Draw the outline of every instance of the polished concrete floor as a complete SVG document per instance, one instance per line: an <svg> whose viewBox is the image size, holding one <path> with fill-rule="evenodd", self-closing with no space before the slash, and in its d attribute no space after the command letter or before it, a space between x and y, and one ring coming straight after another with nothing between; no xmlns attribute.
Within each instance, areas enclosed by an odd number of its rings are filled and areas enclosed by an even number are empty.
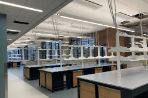
<svg viewBox="0 0 148 98"><path fill-rule="evenodd" d="M25 80L23 77L23 67L19 67L21 68L14 68L8 69L8 98L77 98L77 88L69 89L67 89L59 91L53 93L48 90L44 88L39 87L38 82L38 80L30 81Z"/></svg>

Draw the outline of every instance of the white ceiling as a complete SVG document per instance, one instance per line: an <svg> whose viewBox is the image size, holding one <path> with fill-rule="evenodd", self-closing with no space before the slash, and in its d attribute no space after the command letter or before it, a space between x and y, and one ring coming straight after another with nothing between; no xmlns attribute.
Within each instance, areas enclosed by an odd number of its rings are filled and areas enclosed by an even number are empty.
<svg viewBox="0 0 148 98"><path fill-rule="evenodd" d="M16 42L23 39L24 40L28 39L29 37L32 39L36 39L32 36L38 37L36 36L53 37L53 35L57 35L58 32L60 34L58 35L76 36L83 35L81 34L95 32L103 29L107 27L103 27L90 24L76 21L67 19L65 19L57 15L52 15L54 16L50 17L40 24L34 29L29 32L24 36L18 40ZM107 25L109 25L113 26L113 24L110 12L108 6L108 0L88 0L97 3L103 6L95 6L86 2L85 0L74 0L59 11L58 12L59 15L62 15L74 18L76 18L88 21L95 22ZM128 17L139 13L140 12L147 12L148 14L148 1L146 0L116 0L117 2L117 22L119 26L121 22L125 21L129 21L133 22L139 20L137 19L132 17ZM31 19L28 15L29 12L26 14L22 12L23 14L28 20L24 20L26 21L30 21L31 22L34 17L38 17L38 13L34 13L34 15ZM57 22L55 23L58 29L54 30L53 24L53 20ZM45 0L46 4L50 3L51 0ZM40 4L38 5L32 7L35 7L40 8ZM18 15L18 18L15 19L21 19L21 16ZM21 28L19 26L15 26L17 30L19 28ZM128 15L119 14L119 12L126 14ZM36 0L38 1L37 5L38 4L40 0ZM32 3L31 7L33 5ZM29 0L32 1L34 0Z"/></svg>
<svg viewBox="0 0 148 98"><path fill-rule="evenodd" d="M8 44L12 43L14 41L25 33L32 29L32 28L36 26L47 18L51 15L56 12L68 3L72 1L70 0L1 0L3 1L12 3L25 6L34 8L43 10L45 12L41 13L35 12L23 9L12 7L0 4L0 13L8 15L7 16L7 28L10 29L19 30L21 31L18 35L12 36L14 35L8 35ZM15 19L16 21L29 22L29 25L24 25L24 24L22 25L14 23Z"/></svg>
<svg viewBox="0 0 148 98"><path fill-rule="evenodd" d="M100 23L104 24L113 25L112 18L108 7L108 3L107 1L109 0L90 0L93 1L103 6L101 7L96 8L85 6L87 5L82 4L81 0L74 0L76 1L72 2L65 7L60 11L60 14L65 15L67 15L75 17L81 17L82 19L86 19L99 22ZM136 14L140 12L140 10L143 12L148 12L148 3L146 3L141 0L116 0L117 2L117 13L120 12L124 13L131 16ZM129 18L130 17L118 17L117 20L118 24L121 24L119 23L125 20L129 20ZM130 19L132 21L136 20L133 18L134 19Z"/></svg>

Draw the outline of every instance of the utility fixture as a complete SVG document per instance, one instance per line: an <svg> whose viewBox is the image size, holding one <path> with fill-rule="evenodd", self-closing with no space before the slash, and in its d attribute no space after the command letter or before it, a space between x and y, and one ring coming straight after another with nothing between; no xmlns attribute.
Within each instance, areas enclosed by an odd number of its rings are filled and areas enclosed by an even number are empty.
<svg viewBox="0 0 148 98"><path fill-rule="evenodd" d="M39 12L40 12L40 13L44 11L39 9L34 8L21 5L13 3L2 1L0 1L0 4L9 6L14 7L20 8L32 11Z"/></svg>
<svg viewBox="0 0 148 98"><path fill-rule="evenodd" d="M116 28L113 26L107 25L99 23L93 22L88 21L75 18L70 17L57 14L58 15L63 18L77 21L91 24L101 26L112 28ZM130 32L136 32L133 30L121 27L118 27L118 31L119 30Z"/></svg>

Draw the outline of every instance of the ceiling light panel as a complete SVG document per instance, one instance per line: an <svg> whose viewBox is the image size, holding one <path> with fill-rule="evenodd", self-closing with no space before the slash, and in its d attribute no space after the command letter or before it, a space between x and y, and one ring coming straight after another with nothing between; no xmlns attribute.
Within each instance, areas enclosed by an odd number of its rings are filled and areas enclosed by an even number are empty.
<svg viewBox="0 0 148 98"><path fill-rule="evenodd" d="M7 30L7 31L16 32L22 32L20 30L8 29Z"/></svg>
<svg viewBox="0 0 148 98"><path fill-rule="evenodd" d="M43 10L38 9L34 8L21 5L20 5L13 3L2 1L0 1L1 6L2 5L5 5L13 7L15 7L28 10L38 12L43 12Z"/></svg>

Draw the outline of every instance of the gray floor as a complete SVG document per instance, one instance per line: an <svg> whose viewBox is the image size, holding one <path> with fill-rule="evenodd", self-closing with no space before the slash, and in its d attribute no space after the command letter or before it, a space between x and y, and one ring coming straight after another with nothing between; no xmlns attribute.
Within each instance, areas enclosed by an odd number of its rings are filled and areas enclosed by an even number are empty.
<svg viewBox="0 0 148 98"><path fill-rule="evenodd" d="M53 93L46 89L41 87L39 87L38 80L28 81L23 78L23 67L19 67L21 68L14 68L8 69L8 76L9 78L11 77L11 79L9 79L8 80L8 84L12 83L10 82L12 81L16 81L15 78L16 77L17 77L17 82L21 81L23 81L19 83L22 83L23 82L28 85L29 83L30 87L27 88L33 87L31 88L36 88L34 89L40 92L40 93L45 95L46 96L48 97L46 98L77 98L77 88L69 89L67 89L59 91ZM15 91L11 90L9 90L9 93L15 93ZM10 76L12 75L15 76L15 77ZM44 98L42 97L37 97L40 98ZM20 92L21 87L19 90ZM26 93L28 92L23 92ZM13 77L14 79L12 79ZM26 87L25 89L27 89ZM38 93L37 91L36 93ZM27 98L27 96L25 97ZM11 98L13 98L12 96ZM17 85L16 86L17 88Z"/></svg>

